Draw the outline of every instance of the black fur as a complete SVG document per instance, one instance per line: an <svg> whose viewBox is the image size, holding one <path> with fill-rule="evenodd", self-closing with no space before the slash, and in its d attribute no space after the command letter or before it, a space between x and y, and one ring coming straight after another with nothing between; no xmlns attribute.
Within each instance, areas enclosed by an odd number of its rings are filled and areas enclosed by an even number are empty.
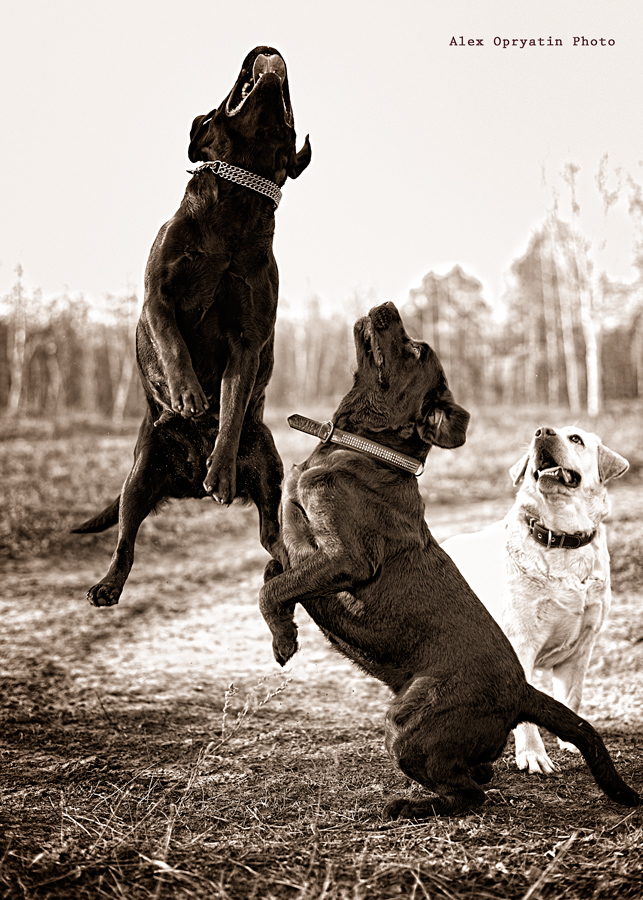
<svg viewBox="0 0 643 900"><path fill-rule="evenodd" d="M412 801L402 798L391 801L384 810L387 817L458 815L483 804L486 795L480 785L490 780L493 762L501 755L510 732L520 721L533 721L579 747L602 790L614 801L630 807L640 804L640 796L620 779L600 737L589 724L556 701L531 687L507 638L430 533L424 518L424 505L414 476L385 462L334 444L319 444L308 459L286 477L281 507L282 537L289 564L283 573L275 560L268 566L260 599L262 612L272 632L274 656L282 666L297 650L297 629L292 612L300 602L334 646L368 673L387 684L395 695L386 717L386 747L403 772L436 795ZM332 419L339 428L370 438L423 461L432 446L456 447L465 442L468 414L454 402L438 358L426 343L410 340L392 303L375 308L354 327L358 365L353 385Z"/></svg>
<svg viewBox="0 0 643 900"><path fill-rule="evenodd" d="M265 393L273 368L274 333L278 295L278 272L272 249L275 220L273 200L257 192L218 177L210 170L199 170L191 179L178 212L161 228L150 253L145 280L145 300L137 331L137 358L148 406L135 447L134 464L119 496L103 512L76 528L76 532L100 531L119 521L118 543L107 575L87 593L89 601L99 607L117 603L133 562L135 537L142 520L165 499L210 496L225 505L237 498L254 502L259 510L261 543L272 554L278 554L278 509L283 468L271 434L263 420ZM188 155L192 161L220 159L282 185L287 177L296 178L311 161L308 138L297 153L285 63L275 49L261 46L249 53L231 93L216 110L193 121Z"/></svg>

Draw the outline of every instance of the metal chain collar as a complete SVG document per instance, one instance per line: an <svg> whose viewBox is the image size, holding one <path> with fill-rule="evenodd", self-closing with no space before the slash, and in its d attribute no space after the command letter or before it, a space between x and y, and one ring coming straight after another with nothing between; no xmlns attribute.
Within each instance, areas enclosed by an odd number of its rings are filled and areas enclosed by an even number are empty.
<svg viewBox="0 0 643 900"><path fill-rule="evenodd" d="M210 169L216 174L225 179L249 188L266 196L273 200L276 210L282 197L282 193L280 189L274 182L235 166L229 164L221 160L209 161L192 170L188 170L189 173L194 174L205 169Z"/></svg>

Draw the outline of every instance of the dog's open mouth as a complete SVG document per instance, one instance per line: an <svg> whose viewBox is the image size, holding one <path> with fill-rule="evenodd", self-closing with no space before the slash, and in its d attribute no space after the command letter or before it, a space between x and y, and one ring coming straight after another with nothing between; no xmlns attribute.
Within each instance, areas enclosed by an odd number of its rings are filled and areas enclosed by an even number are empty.
<svg viewBox="0 0 643 900"><path fill-rule="evenodd" d="M386 303L372 309L369 314L369 319L373 329L383 331L387 329L395 319L399 319L399 315L392 304Z"/></svg>
<svg viewBox="0 0 643 900"><path fill-rule="evenodd" d="M286 77L286 69L284 61L278 53L259 53L255 59L251 70L246 77L240 77L229 97L226 106L226 115L231 116L238 114L248 99L255 91L263 79L269 77L278 79L281 90L286 124L292 125L292 112L289 99Z"/></svg>
<svg viewBox="0 0 643 900"><path fill-rule="evenodd" d="M362 333L363 347L366 357L371 357L379 369L384 363L384 356L379 346L370 316L366 316L362 321L363 325Z"/></svg>
<svg viewBox="0 0 643 900"><path fill-rule="evenodd" d="M568 488L573 489L579 487L581 480L581 475L577 472L559 465L550 454L544 453L541 457L539 466L534 472L534 478L537 482L544 478L548 482L553 481Z"/></svg>

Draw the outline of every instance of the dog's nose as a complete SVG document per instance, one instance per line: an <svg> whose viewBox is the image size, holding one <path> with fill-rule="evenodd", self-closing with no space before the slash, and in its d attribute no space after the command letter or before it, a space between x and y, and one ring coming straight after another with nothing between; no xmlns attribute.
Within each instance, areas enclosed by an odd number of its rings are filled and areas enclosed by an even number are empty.
<svg viewBox="0 0 643 900"><path fill-rule="evenodd" d="M553 436L556 434L555 429L548 426L540 426L535 432L535 437L548 436Z"/></svg>

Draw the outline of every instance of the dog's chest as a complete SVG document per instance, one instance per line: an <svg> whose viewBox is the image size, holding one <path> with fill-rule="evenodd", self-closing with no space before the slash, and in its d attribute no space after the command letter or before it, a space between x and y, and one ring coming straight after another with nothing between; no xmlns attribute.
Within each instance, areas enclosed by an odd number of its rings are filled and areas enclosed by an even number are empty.
<svg viewBox="0 0 643 900"><path fill-rule="evenodd" d="M579 559L571 566L569 557L561 555L577 551L555 551L559 557L545 550L538 567L531 566L526 577L524 569L520 574L508 563L507 591L503 625L513 633L518 626L525 636L530 633L534 646L539 647L535 662L536 666L549 667L566 658L588 631L598 632L607 613L609 582L606 569L590 556L584 560Z"/></svg>

